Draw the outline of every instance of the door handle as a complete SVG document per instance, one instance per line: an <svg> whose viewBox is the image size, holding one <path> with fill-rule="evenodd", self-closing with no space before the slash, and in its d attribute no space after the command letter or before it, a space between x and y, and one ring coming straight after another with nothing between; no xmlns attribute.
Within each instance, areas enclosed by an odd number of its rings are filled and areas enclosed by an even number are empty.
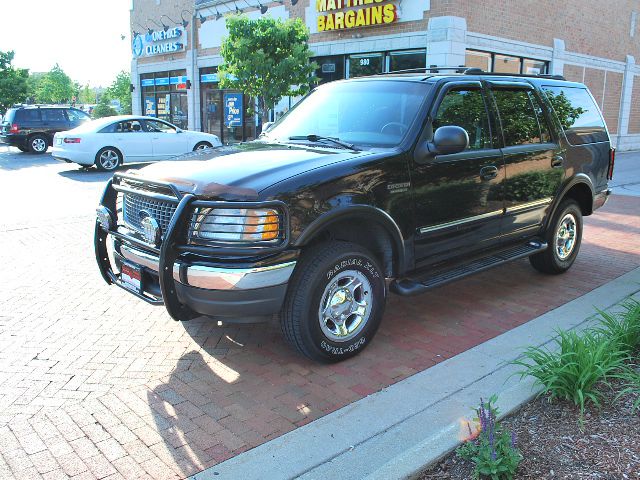
<svg viewBox="0 0 640 480"><path fill-rule="evenodd" d="M494 166L487 166L480 169L480 176L481 180L490 180L497 177L498 173L498 168Z"/></svg>
<svg viewBox="0 0 640 480"><path fill-rule="evenodd" d="M562 155L556 155L552 158L551 165L554 168L558 168L563 166L564 158Z"/></svg>

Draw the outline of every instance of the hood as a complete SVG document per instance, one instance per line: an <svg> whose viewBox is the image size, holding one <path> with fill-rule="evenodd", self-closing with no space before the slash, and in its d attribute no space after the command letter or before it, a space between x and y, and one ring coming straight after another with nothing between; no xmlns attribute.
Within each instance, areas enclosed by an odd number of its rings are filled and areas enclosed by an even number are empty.
<svg viewBox="0 0 640 480"><path fill-rule="evenodd" d="M182 193L190 193L208 199L253 201L258 199L259 192L278 182L291 177L326 165L351 159L369 154L364 152L256 142L250 142L236 145L198 151L181 156L173 160L152 164L139 170L130 171L127 173L147 179L171 183Z"/></svg>

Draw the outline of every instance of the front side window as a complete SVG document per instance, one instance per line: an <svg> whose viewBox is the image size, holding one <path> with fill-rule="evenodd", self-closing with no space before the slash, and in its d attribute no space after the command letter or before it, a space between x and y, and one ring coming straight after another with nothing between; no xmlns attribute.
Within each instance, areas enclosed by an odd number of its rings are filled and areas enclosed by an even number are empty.
<svg viewBox="0 0 640 480"><path fill-rule="evenodd" d="M468 149L473 150L491 148L491 137L488 116L483 96L480 88L470 88L469 87L449 91L442 101L434 118L433 125L434 132L438 127L451 125L460 127L466 130L469 137L469 145Z"/></svg>
<svg viewBox="0 0 640 480"><path fill-rule="evenodd" d="M81 123L79 122L90 120L90 116L83 112L78 110L70 109L66 111L69 121L76 123Z"/></svg>
<svg viewBox="0 0 640 480"><path fill-rule="evenodd" d="M166 133L173 134L177 132L176 128L166 123L158 121L153 121L147 120L146 122L148 131L156 133Z"/></svg>
<svg viewBox="0 0 640 480"><path fill-rule="evenodd" d="M360 146L381 147L392 147L400 144L414 122L431 86L420 82L393 80L365 80L359 81L329 83L316 89L287 113L263 137L271 141L289 142L294 137L313 135L327 136Z"/></svg>
<svg viewBox="0 0 640 480"><path fill-rule="evenodd" d="M567 87L545 86L543 89L552 106L554 111L562 126L569 142L574 145L609 141L602 115L587 89L580 87Z"/></svg>
<svg viewBox="0 0 640 480"><path fill-rule="evenodd" d="M542 143L542 137L538 117L535 110L530 91L523 89L512 90L504 89L497 89L492 91L498 111L504 137L504 143L505 147L527 144Z"/></svg>

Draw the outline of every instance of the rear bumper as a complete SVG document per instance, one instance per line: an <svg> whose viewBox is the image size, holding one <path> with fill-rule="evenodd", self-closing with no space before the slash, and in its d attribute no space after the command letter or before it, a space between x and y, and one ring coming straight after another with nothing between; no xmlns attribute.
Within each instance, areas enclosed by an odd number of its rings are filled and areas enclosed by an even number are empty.
<svg viewBox="0 0 640 480"><path fill-rule="evenodd" d="M26 147L26 136L22 135L10 134L0 134L0 142L12 146L17 146Z"/></svg>
<svg viewBox="0 0 640 480"><path fill-rule="evenodd" d="M594 196L593 209L594 210L598 209L605 205L608 200L610 195L611 195L612 191L612 190L608 188L598 193Z"/></svg>
<svg viewBox="0 0 640 480"><path fill-rule="evenodd" d="M62 161L69 163L76 163L85 166L90 166L94 164L93 160L90 153L86 152L77 152L66 150L54 145L50 152L53 158L57 160Z"/></svg>

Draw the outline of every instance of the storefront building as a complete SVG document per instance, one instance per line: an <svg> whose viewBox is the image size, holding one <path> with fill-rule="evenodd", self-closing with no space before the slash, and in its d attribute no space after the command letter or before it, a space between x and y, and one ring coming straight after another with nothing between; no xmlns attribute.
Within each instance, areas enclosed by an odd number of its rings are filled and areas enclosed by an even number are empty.
<svg viewBox="0 0 640 480"><path fill-rule="evenodd" d="M366 75L432 67L467 66L495 72L537 74L544 73L564 75L567 79L587 83L603 112L613 141L620 150L640 148L640 63L640 26L638 1L617 0L614 8L610 3L587 0L550 1L442 0L132 0L131 25L134 40L132 65L133 111L163 118L182 127L216 133L225 144L253 139L260 128L257 118L246 111L253 101L238 92L218 89L217 67L222 63L219 48L226 33L225 16L240 13L254 19L266 14L276 18L302 18L310 32L309 45L319 66L316 75L321 83ZM290 108L297 99L282 99L272 114L277 117Z"/></svg>

